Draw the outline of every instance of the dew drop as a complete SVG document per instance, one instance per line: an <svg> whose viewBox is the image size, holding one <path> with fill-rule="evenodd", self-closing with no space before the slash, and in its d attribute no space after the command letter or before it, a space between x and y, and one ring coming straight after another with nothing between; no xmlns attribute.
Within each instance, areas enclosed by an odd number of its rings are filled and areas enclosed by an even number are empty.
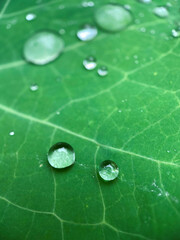
<svg viewBox="0 0 180 240"><path fill-rule="evenodd" d="M35 19L36 17L36 15L32 13L30 13L26 15L26 19L27 21L31 21Z"/></svg>
<svg viewBox="0 0 180 240"><path fill-rule="evenodd" d="M24 49L24 56L27 61L33 63L33 64L42 65L46 64L56 59L60 54L63 50L64 46L64 41L59 36L52 32L45 31L41 31L41 32L36 33L25 42Z"/></svg>
<svg viewBox="0 0 180 240"><path fill-rule="evenodd" d="M77 32L77 37L82 41L89 41L95 38L98 32L96 27L89 25L85 25L84 27Z"/></svg>
<svg viewBox="0 0 180 240"><path fill-rule="evenodd" d="M38 86L37 84L33 84L30 86L30 90L33 91L37 91L39 87Z"/></svg>
<svg viewBox="0 0 180 240"><path fill-rule="evenodd" d="M83 65L87 70L91 70L95 69L97 65L96 60L94 57L90 56L91 57L87 57L87 58L83 60Z"/></svg>
<svg viewBox="0 0 180 240"><path fill-rule="evenodd" d="M142 3L148 4L152 2L152 0L137 0Z"/></svg>
<svg viewBox="0 0 180 240"><path fill-rule="evenodd" d="M82 6L85 7L94 7L94 2L92 1L84 1L83 3L82 1Z"/></svg>
<svg viewBox="0 0 180 240"><path fill-rule="evenodd" d="M72 146L67 143L61 142L59 142L55 144L49 149L48 156L48 161L51 166L55 168L59 168L59 169L68 167L72 165L75 161L75 153L72 147Z"/></svg>
<svg viewBox="0 0 180 240"><path fill-rule="evenodd" d="M106 66L100 66L102 67L98 68L97 72L99 76L103 76L103 77L107 75L108 74L108 70Z"/></svg>
<svg viewBox="0 0 180 240"><path fill-rule="evenodd" d="M162 6L158 7L156 7L153 12L154 12L155 15L161 18L165 18L168 17L169 13L167 9L168 8L166 8Z"/></svg>
<svg viewBox="0 0 180 240"><path fill-rule="evenodd" d="M110 181L115 179L115 177L116 179L119 173L119 169L116 163L110 160L107 160L103 161L100 165L99 170L99 174L102 179L106 181Z"/></svg>
<svg viewBox="0 0 180 240"><path fill-rule="evenodd" d="M175 39L176 38L180 37L180 29L175 30L177 29L173 29L172 31L172 35Z"/></svg>
<svg viewBox="0 0 180 240"><path fill-rule="evenodd" d="M103 29L110 32L114 32L119 31L123 29L129 25L132 20L132 16L130 12L123 7L119 5L113 4L108 4L99 8L95 13L95 20L98 25Z"/></svg>
<svg viewBox="0 0 180 240"><path fill-rule="evenodd" d="M59 32L60 35L64 35L66 33L65 29L60 29Z"/></svg>
<svg viewBox="0 0 180 240"><path fill-rule="evenodd" d="M12 131L8 133L10 134L8 135L13 136L15 134L14 131Z"/></svg>

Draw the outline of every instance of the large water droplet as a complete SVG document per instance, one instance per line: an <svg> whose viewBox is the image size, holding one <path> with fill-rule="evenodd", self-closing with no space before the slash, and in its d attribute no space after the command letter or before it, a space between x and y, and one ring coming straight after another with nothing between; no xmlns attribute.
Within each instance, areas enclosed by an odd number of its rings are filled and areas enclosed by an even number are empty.
<svg viewBox="0 0 180 240"><path fill-rule="evenodd" d="M172 35L175 39L176 38L180 37L180 29L173 29L172 31Z"/></svg>
<svg viewBox="0 0 180 240"><path fill-rule="evenodd" d="M27 61L38 65L43 65L48 63L56 59L60 54L63 50L64 46L64 41L59 36L52 32L45 31L41 31L41 32L36 33L31 37L27 40L24 46L24 56Z"/></svg>
<svg viewBox="0 0 180 240"><path fill-rule="evenodd" d="M87 58L83 60L83 65L87 70L91 70L95 69L97 65L96 60L94 57L90 56L91 57L87 57Z"/></svg>
<svg viewBox="0 0 180 240"><path fill-rule="evenodd" d="M119 5L108 4L101 7L96 11L95 16L96 23L103 29L110 32L115 32L121 30L129 25L132 20L132 16L130 12L121 6Z"/></svg>
<svg viewBox="0 0 180 240"><path fill-rule="evenodd" d="M108 74L108 70L106 66L100 66L102 67L98 68L97 72L99 76L106 76Z"/></svg>
<svg viewBox="0 0 180 240"><path fill-rule="evenodd" d="M99 170L99 174L102 179L106 181L110 181L115 179L115 177L116 179L119 173L119 169L116 163L110 160L107 160L103 161L100 165Z"/></svg>
<svg viewBox="0 0 180 240"><path fill-rule="evenodd" d="M82 41L89 41L95 38L98 32L96 27L89 25L85 25L84 27L77 32L77 37Z"/></svg>
<svg viewBox="0 0 180 240"><path fill-rule="evenodd" d="M30 90L33 91L37 91L38 89L38 85L37 84L33 84L30 86Z"/></svg>
<svg viewBox="0 0 180 240"><path fill-rule="evenodd" d="M31 21L35 19L36 17L36 15L32 13L30 13L26 15L26 19L27 21Z"/></svg>
<svg viewBox="0 0 180 240"><path fill-rule="evenodd" d="M59 142L55 144L49 149L48 156L48 161L51 166L55 168L59 168L59 169L68 167L72 165L75 161L75 153L71 145L70 145L67 143Z"/></svg>
<svg viewBox="0 0 180 240"><path fill-rule="evenodd" d="M168 17L169 13L167 9L168 8L166 8L162 6L158 7L156 7L153 12L154 12L155 15L161 18L165 18Z"/></svg>

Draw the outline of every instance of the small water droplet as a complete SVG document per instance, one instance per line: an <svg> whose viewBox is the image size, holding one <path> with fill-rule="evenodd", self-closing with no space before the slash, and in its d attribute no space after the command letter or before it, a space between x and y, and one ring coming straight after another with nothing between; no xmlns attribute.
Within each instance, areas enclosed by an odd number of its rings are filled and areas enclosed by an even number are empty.
<svg viewBox="0 0 180 240"><path fill-rule="evenodd" d="M172 35L175 39L176 38L180 37L180 29L173 29L172 31Z"/></svg>
<svg viewBox="0 0 180 240"><path fill-rule="evenodd" d="M119 31L125 28L131 23L133 18L132 17L131 13L123 7L119 5L115 4L108 4L99 8L95 13L95 20L98 25L103 29L110 32L114 32Z"/></svg>
<svg viewBox="0 0 180 240"><path fill-rule="evenodd" d="M72 146L67 143L61 142L59 142L55 144L49 149L48 156L48 161L51 166L55 168L59 168L59 169L68 167L72 165L75 161L75 153L72 147Z"/></svg>
<svg viewBox="0 0 180 240"><path fill-rule="evenodd" d="M103 76L103 77L107 75L108 74L108 70L106 66L100 66L102 67L98 68L97 72L99 76Z"/></svg>
<svg viewBox="0 0 180 240"><path fill-rule="evenodd" d="M124 7L125 9L130 10L131 10L131 6L127 4L125 4Z"/></svg>
<svg viewBox="0 0 180 240"><path fill-rule="evenodd" d="M10 134L8 135L13 136L15 134L14 131L12 131L8 133Z"/></svg>
<svg viewBox="0 0 180 240"><path fill-rule="evenodd" d="M94 7L94 5L95 5L93 1L84 1L83 3L82 1L82 6L85 7Z"/></svg>
<svg viewBox="0 0 180 240"><path fill-rule="evenodd" d="M153 35L155 34L155 30L153 29L149 31L151 32L150 33Z"/></svg>
<svg viewBox="0 0 180 240"><path fill-rule="evenodd" d="M60 111L56 111L56 115L60 115Z"/></svg>
<svg viewBox="0 0 180 240"><path fill-rule="evenodd" d="M146 28L142 27L141 29L140 27L140 31L144 33L145 31L146 33Z"/></svg>
<svg viewBox="0 0 180 240"><path fill-rule="evenodd" d="M161 18L165 18L168 17L169 13L166 7L160 6L161 7L156 7L153 12L154 12L155 15Z"/></svg>
<svg viewBox="0 0 180 240"><path fill-rule="evenodd" d="M59 32L60 35L64 35L66 31L64 30L66 29L60 29Z"/></svg>
<svg viewBox="0 0 180 240"><path fill-rule="evenodd" d="M24 49L24 56L27 61L33 63L33 64L42 65L46 64L56 59L64 49L64 41L59 36L52 32L45 31L41 31L41 32L36 33L25 42Z"/></svg>
<svg viewBox="0 0 180 240"><path fill-rule="evenodd" d="M83 60L83 65L87 70L91 70L95 69L97 65L96 60L94 57L90 56L91 57L87 57L87 58Z"/></svg>
<svg viewBox="0 0 180 240"><path fill-rule="evenodd" d="M77 33L77 37L82 41L89 41L95 38L98 32L96 27L89 25L84 25L83 28L80 29Z"/></svg>
<svg viewBox="0 0 180 240"><path fill-rule="evenodd" d="M119 169L116 163L111 160L107 160L103 161L100 165L99 170L99 174L102 179L106 181L111 181L117 178L117 177L119 173Z"/></svg>
<svg viewBox="0 0 180 240"><path fill-rule="evenodd" d="M30 90L33 91L37 91L39 87L38 86L37 84L33 84L30 86Z"/></svg>
<svg viewBox="0 0 180 240"><path fill-rule="evenodd" d="M30 13L26 15L26 19L27 21L31 21L35 19L36 17L36 15L32 13Z"/></svg>
<svg viewBox="0 0 180 240"><path fill-rule="evenodd" d="M152 2L152 0L137 0L142 3L148 4Z"/></svg>

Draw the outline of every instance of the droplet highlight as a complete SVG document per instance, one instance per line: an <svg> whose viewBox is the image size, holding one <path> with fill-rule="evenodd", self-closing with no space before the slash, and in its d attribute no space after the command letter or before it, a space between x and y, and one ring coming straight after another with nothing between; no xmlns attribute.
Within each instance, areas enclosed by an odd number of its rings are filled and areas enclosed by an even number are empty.
<svg viewBox="0 0 180 240"><path fill-rule="evenodd" d="M93 39L97 36L98 31L96 27L89 25L84 25L82 29L80 29L77 33L77 37L82 41L89 41Z"/></svg>
<svg viewBox="0 0 180 240"><path fill-rule="evenodd" d="M9 134L10 136L14 136L15 132L14 134L14 131L13 131L9 132Z"/></svg>
<svg viewBox="0 0 180 240"><path fill-rule="evenodd" d="M87 57L87 58L83 60L83 66L86 68L84 69L91 70L95 69L97 65L96 60L94 57L90 56L91 57Z"/></svg>
<svg viewBox="0 0 180 240"><path fill-rule="evenodd" d="M179 38L180 36L180 29L173 29L172 32L172 36L175 38Z"/></svg>
<svg viewBox="0 0 180 240"><path fill-rule="evenodd" d="M114 161L110 160L107 160L103 161L100 165L99 170L99 174L102 179L106 181L111 181L117 178L119 174L119 169L117 165Z"/></svg>
<svg viewBox="0 0 180 240"><path fill-rule="evenodd" d="M60 169L68 167L72 165L75 161L75 153L72 147L72 146L67 143L61 142L59 142L55 144L49 149L48 156L48 161L49 163L52 167Z"/></svg>
<svg viewBox="0 0 180 240"><path fill-rule="evenodd" d="M37 91L39 87L38 86L37 84L33 84L30 86L30 90L33 91Z"/></svg>
<svg viewBox="0 0 180 240"><path fill-rule="evenodd" d="M27 21L31 21L35 19L36 17L36 15L32 13L30 13L26 15L26 19Z"/></svg>
<svg viewBox="0 0 180 240"><path fill-rule="evenodd" d="M158 7L156 7L153 12L154 12L155 15L161 18L165 18L169 16L169 12L168 12L167 8L166 8L162 6Z"/></svg>
<svg viewBox="0 0 180 240"><path fill-rule="evenodd" d="M130 12L123 7L119 5L113 4L108 4L99 8L95 13L95 20L98 26L102 28L104 30L111 32L116 32L121 30L127 27L132 21L132 16Z"/></svg>
<svg viewBox="0 0 180 240"><path fill-rule="evenodd" d="M103 77L107 75L108 74L108 70L106 66L102 66L100 67L99 67L97 71L98 75Z"/></svg>
<svg viewBox="0 0 180 240"><path fill-rule="evenodd" d="M44 65L55 60L60 54L63 51L64 47L64 42L61 37L52 32L44 31L36 33L25 42L24 49L24 56L26 60L27 61L37 65Z"/></svg>

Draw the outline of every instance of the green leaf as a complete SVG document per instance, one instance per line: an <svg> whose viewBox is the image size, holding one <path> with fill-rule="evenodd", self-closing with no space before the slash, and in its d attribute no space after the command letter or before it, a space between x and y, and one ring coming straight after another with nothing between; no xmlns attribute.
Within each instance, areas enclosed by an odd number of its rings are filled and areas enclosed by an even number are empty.
<svg viewBox="0 0 180 240"><path fill-rule="evenodd" d="M170 0L169 17L162 20L153 14L153 8L166 3L158 0L148 4L130 0L121 0L120 4L129 4L134 18L134 23L121 32L110 34L99 29L98 35L93 41L86 43L80 42L76 36L77 30L84 24L94 24L94 10L109 1L94 1L95 7L82 7L81 1L76 0L62 1L38 0L24 1L0 0L0 41L1 45L0 52L0 135L0 239L5 240L61 240L104 240L155 239L170 240L179 239L180 231L180 126L180 76L179 65L180 47L179 38L171 38L171 32L179 21L179 1ZM57 31L64 28L66 32L62 37L65 42L65 52L55 61L44 66L36 66L25 62L22 51L25 41L34 33L43 29ZM72 167L58 171L50 167L47 160L47 151L55 142L67 142L75 149L76 161ZM97 173L98 165L105 160L113 160L119 167L120 173L118 179L110 183L102 182ZM109 74L104 78L97 75L97 71L86 71L82 65L83 59L91 55L96 57L98 64L108 67ZM29 13L34 13L37 18L28 22L24 17ZM30 91L31 84L39 85L38 91ZM61 111L58 116L55 111ZM9 135L13 130L15 135Z"/></svg>

